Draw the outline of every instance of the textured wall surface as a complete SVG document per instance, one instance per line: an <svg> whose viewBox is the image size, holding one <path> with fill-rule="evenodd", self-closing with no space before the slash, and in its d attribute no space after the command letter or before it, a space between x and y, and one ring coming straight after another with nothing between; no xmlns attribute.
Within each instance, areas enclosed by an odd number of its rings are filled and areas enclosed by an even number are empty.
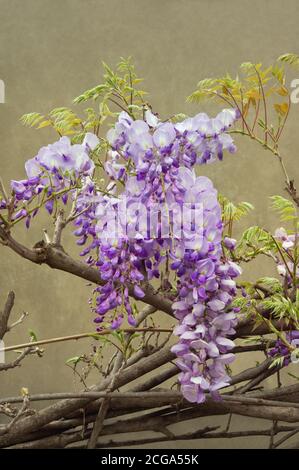
<svg viewBox="0 0 299 470"><path fill-rule="evenodd" d="M115 65L120 56L133 55L139 74L143 76L154 108L164 117L179 112L194 114L200 110L198 106L186 104L185 99L194 89L198 80L226 72L235 73L239 64L246 61L269 63L283 52L299 52L298 0L143 0L0 0L0 79L4 80L6 88L6 102L0 105L0 173L4 181L23 177L25 160L34 155L40 146L57 138L53 133L46 131L34 131L20 126L19 117L26 112L37 111L44 112L56 106L68 106L76 95L99 82L101 70L100 60ZM14 331L9 337L10 344L27 340L27 330L31 328L42 338L92 330L93 326L87 303L90 289L84 282L62 273L32 265L0 246L0 299L2 303L9 288L16 291L15 316L23 310L29 311L30 315L25 326ZM276 222L269 208L268 195L283 192L283 181L277 161L253 143L239 138L237 154L226 158L223 163L202 170L210 176L220 191L236 201L247 200L256 206L256 212L250 216L250 222L273 228ZM21 386L27 386L32 393L47 391L66 391L74 388L72 372L65 365L65 360L78 351L79 344L69 343L63 345L47 346L43 360L28 357L21 369L8 372L0 377L1 394L18 394ZM299 104L293 108L282 143L290 174L299 180L298 159L298 132ZM41 228L48 226L48 219L41 217L28 235L18 228L18 237L31 245L41 238ZM271 271L266 264L254 267L263 276ZM209 442L196 444L202 446L228 446L225 442ZM216 105L204 104L201 109L212 113L216 111ZM253 442L235 441L232 446L250 446ZM88 350L88 342L82 342L80 350ZM245 426L250 421L239 418L238 422ZM265 445L263 439L258 439L257 446ZM253 268L247 275L253 275Z"/></svg>

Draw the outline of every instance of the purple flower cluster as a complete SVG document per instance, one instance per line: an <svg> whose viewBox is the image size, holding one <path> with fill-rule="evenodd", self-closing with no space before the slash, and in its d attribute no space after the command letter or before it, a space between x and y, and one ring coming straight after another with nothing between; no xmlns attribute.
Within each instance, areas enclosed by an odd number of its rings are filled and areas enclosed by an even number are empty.
<svg viewBox="0 0 299 470"><path fill-rule="evenodd" d="M172 168L183 166L190 168L196 164L209 163L218 158L222 159L224 150L234 153L236 149L231 136L225 132L239 117L238 111L230 109L225 109L214 118L210 118L205 113L201 113L192 118L188 118L181 122L174 124L170 122L160 122L157 117L147 110L145 114L145 120L133 120L127 113L122 112L115 126L107 133L107 138L112 148L111 159L106 165L107 172L114 179L126 178L127 170L131 163L135 169L138 180L144 180L149 173L157 175L166 173Z"/></svg>
<svg viewBox="0 0 299 470"><path fill-rule="evenodd" d="M178 295L177 300L173 305L176 317L181 321L174 333L179 336L179 342L171 349L178 357L177 364L181 371L179 378L183 394L187 400L199 403L205 401L205 392L209 392L217 399L219 389L229 384L229 379L225 366L234 360L234 355L229 352L235 344L227 337L235 333L234 328L237 322L236 316L230 305L233 297L236 293L236 285L234 280L241 272L238 265L230 261L224 262L221 257L222 253L221 246L222 230L221 213L216 193L210 182L204 185L201 177L195 179L195 187L197 191L197 201L203 200L203 236L199 244L192 249L182 249L181 245L173 254L174 259L171 267L176 271L178 279Z"/></svg>
<svg viewBox="0 0 299 470"><path fill-rule="evenodd" d="M289 365L291 361L291 354L290 350L284 342L280 339L279 338L276 342L274 347L268 351L268 355L273 358L284 357L282 365L285 366ZM299 331L295 330L291 331L286 333L286 340L290 345L296 347L294 348L299 348Z"/></svg>
<svg viewBox="0 0 299 470"><path fill-rule="evenodd" d="M15 197L15 212L13 216L13 220L26 217L26 226L29 227L31 218L35 216L40 205L44 204L50 215L53 211L54 203L54 198L61 199L65 205L67 201L69 191L76 186L78 180L83 177L92 175L94 168L94 164L89 155L90 151L96 147L99 141L95 134L87 133L82 144L72 145L68 137L62 137L56 142L45 147L42 147L36 156L26 162L25 167L27 179L17 181L12 179L11 184L11 188ZM37 208L31 211L29 207L31 203L39 195L39 203Z"/></svg>
<svg viewBox="0 0 299 470"><path fill-rule="evenodd" d="M281 252L280 250L281 258L276 256L277 270L278 274L283 277L283 283L289 288L291 288L299 277L299 270L297 266L295 271L294 266L296 239L296 233L288 233L282 226L275 231L274 237L281 247ZM292 359L290 348L280 338L276 342L274 347L268 351L268 355L273 358L283 358L282 366L288 366ZM299 331L295 330L286 332L285 336L286 342L298 349L299 343ZM282 256L282 252L284 251L284 256Z"/></svg>

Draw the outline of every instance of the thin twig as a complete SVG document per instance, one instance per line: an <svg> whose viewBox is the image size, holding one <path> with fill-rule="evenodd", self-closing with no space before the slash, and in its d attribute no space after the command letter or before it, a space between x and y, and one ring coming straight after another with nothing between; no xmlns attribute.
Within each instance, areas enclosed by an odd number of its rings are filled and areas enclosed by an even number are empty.
<svg viewBox="0 0 299 470"><path fill-rule="evenodd" d="M286 435L284 436L273 444L273 448L277 448L282 444L288 440L299 432L299 426L291 431Z"/></svg>
<svg viewBox="0 0 299 470"><path fill-rule="evenodd" d="M10 291L7 297L7 299L2 312L1 310L0 313L0 341L4 336L8 330L8 321L12 310L14 305L15 295L13 291Z"/></svg>
<svg viewBox="0 0 299 470"><path fill-rule="evenodd" d="M90 338L94 338L98 336L102 336L112 334L113 330L106 329L98 332L91 332L72 335L36 341L35 340L34 345L37 346L62 342L73 340L77 340L90 337ZM132 328L120 329L116 331L121 331L126 333L143 332L162 332L169 333L173 331L172 329L162 328L157 328L150 327L146 328ZM6 352L18 349L22 349L32 345L32 342L24 343L6 347L1 349L0 348L0 352Z"/></svg>

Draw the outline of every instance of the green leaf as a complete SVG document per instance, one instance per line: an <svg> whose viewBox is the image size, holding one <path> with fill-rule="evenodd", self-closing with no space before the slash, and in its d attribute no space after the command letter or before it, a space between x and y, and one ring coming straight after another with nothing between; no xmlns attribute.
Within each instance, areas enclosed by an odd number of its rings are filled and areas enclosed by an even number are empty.
<svg viewBox="0 0 299 470"><path fill-rule="evenodd" d="M23 125L30 127L34 127L45 117L41 114L36 112L31 112L33 113L24 114L20 119Z"/></svg>
<svg viewBox="0 0 299 470"><path fill-rule="evenodd" d="M269 277L261 277L263 278L259 278L255 283L260 285L260 284L264 286L268 289L273 293L281 293L283 292L283 288L279 280L275 278Z"/></svg>
<svg viewBox="0 0 299 470"><path fill-rule="evenodd" d="M274 317L279 319L288 317L293 316L294 310L294 308L291 300L286 298L279 294L276 294L272 296L272 297L264 299L261 303L262 307L266 310L270 311Z"/></svg>
<svg viewBox="0 0 299 470"><path fill-rule="evenodd" d="M284 359L286 358L282 357L277 357L279 358L275 358L271 363L269 367L269 369L277 367L282 367L283 365Z"/></svg>
<svg viewBox="0 0 299 470"><path fill-rule="evenodd" d="M232 203L229 199L224 196L220 194L219 194L218 198L220 203L222 207L222 213L223 221L226 222L230 221L230 220L234 221L238 221L243 217L247 215L250 211L254 209L254 206L248 202L241 202L236 204Z"/></svg>
<svg viewBox="0 0 299 470"><path fill-rule="evenodd" d="M243 240L247 242L251 242L252 243L254 241L263 242L270 239L270 235L262 228L258 226L252 226L247 229L243 232L242 239Z"/></svg>
<svg viewBox="0 0 299 470"><path fill-rule="evenodd" d="M245 62L240 65L240 69L244 71L244 72L248 74L249 72L253 72L255 68L255 64L254 64L250 62Z"/></svg>
<svg viewBox="0 0 299 470"><path fill-rule="evenodd" d="M277 60L288 64L294 66L299 66L299 56L296 54L291 53L287 53L280 56L279 56Z"/></svg>
<svg viewBox="0 0 299 470"><path fill-rule="evenodd" d="M83 356L75 356L73 357L72 357L68 359L67 358L66 364L73 364L75 366L82 360Z"/></svg>
<svg viewBox="0 0 299 470"><path fill-rule="evenodd" d="M282 102L284 103L274 103L274 107L276 112L282 117L284 117L288 112L289 108L289 104L286 102Z"/></svg>
<svg viewBox="0 0 299 470"><path fill-rule="evenodd" d="M197 90L190 95L187 99L188 102L192 102L197 103L209 97L214 97L215 93L219 87L219 83L217 86L217 79L208 78L207 79L201 80L197 85Z"/></svg>
<svg viewBox="0 0 299 470"><path fill-rule="evenodd" d="M37 337L36 333L32 330L30 328L29 333L29 335L31 339L31 341L35 342L37 341Z"/></svg>
<svg viewBox="0 0 299 470"><path fill-rule="evenodd" d="M44 120L46 121L42 121L37 127L37 129L39 129L47 127L52 125L52 121L50 120Z"/></svg>
<svg viewBox="0 0 299 470"><path fill-rule="evenodd" d="M109 91L109 88L107 84L102 84L94 87L85 91L85 92L74 99L73 102L76 104L90 100L95 100L101 96L105 93Z"/></svg>
<svg viewBox="0 0 299 470"><path fill-rule="evenodd" d="M284 85L285 81L285 76L284 67L280 66L277 64L275 64L272 68L272 74L280 84Z"/></svg>
<svg viewBox="0 0 299 470"><path fill-rule="evenodd" d="M249 301L248 298L242 297L238 297L234 299L231 305L232 305L232 307L240 308L242 310L246 309L247 311L249 307L248 303L250 303L250 299Z"/></svg>
<svg viewBox="0 0 299 470"><path fill-rule="evenodd" d="M292 220L297 218L297 213L296 208L293 203L289 200L279 195L275 195L270 197L270 198L272 202L272 208L277 211L280 215L280 217L281 221Z"/></svg>

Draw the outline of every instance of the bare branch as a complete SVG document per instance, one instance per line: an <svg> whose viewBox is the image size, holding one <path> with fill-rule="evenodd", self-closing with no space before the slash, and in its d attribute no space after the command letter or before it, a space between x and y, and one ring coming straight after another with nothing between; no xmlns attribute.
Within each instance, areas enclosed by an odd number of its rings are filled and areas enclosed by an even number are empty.
<svg viewBox="0 0 299 470"><path fill-rule="evenodd" d="M99 285L103 284L99 271L80 261L78 261L72 258L59 247L57 247L40 242L32 249L26 247L15 240L4 228L0 226L0 239L10 248L16 253L22 257L36 264L45 264L52 268L64 271ZM145 295L142 300L145 303L152 306L157 309L165 312L173 316L172 305L172 301L165 296L157 293L151 285L145 284L143 288ZM128 285L130 297L131 296L135 298L133 285Z"/></svg>
<svg viewBox="0 0 299 470"><path fill-rule="evenodd" d="M278 371L280 370L280 367L271 367L273 368L268 367L257 375L252 380L242 387L237 390L239 394L248 392L249 391L258 385L262 382L269 377L273 375ZM267 361L268 360L264 361L267 362Z"/></svg>
<svg viewBox="0 0 299 470"><path fill-rule="evenodd" d="M13 433L10 432L5 435L0 437L0 446L4 447L12 444L14 440L23 435L37 430L54 420L62 417L88 404L93 399L83 398L82 399L72 400L63 400L48 407L38 412L32 417L22 419L17 423ZM116 387L122 386L149 372L166 363L173 358L173 355L168 348L165 348L160 351L150 356L139 361L139 363L133 365L123 370L117 379ZM94 388L94 391L101 391L106 389L110 382L110 379L108 378Z"/></svg>
<svg viewBox="0 0 299 470"><path fill-rule="evenodd" d="M242 382L253 379L269 368L269 366L271 363L271 359L269 358L259 365L258 366L247 369L236 375L232 377L231 382L230 380L230 385L235 385L241 382Z"/></svg>
<svg viewBox="0 0 299 470"><path fill-rule="evenodd" d="M38 346L47 344L51 344L60 342L64 342L72 340L77 340L87 338L91 338L95 336L105 336L111 334L112 330L106 329L95 333L93 332L83 333L72 335L36 341L34 342L35 346ZM162 332L166 333L170 333L174 330L167 328L156 328L152 327L144 328L135 328L131 327L133 328L120 329L117 331L122 331L131 334L137 332L147 333ZM0 351L9 351L26 348L30 346L32 342L26 342L28 343L23 343L15 345L5 347Z"/></svg>
<svg viewBox="0 0 299 470"><path fill-rule="evenodd" d="M277 448L281 446L281 444L285 443L288 440L299 432L299 427L297 427L292 430L286 435L284 436L275 443L273 443L273 448Z"/></svg>
<svg viewBox="0 0 299 470"><path fill-rule="evenodd" d="M51 240L46 229L43 229L44 238L47 245L51 243Z"/></svg>
<svg viewBox="0 0 299 470"><path fill-rule="evenodd" d="M161 437L145 438L122 441L109 440L104 442L99 440L96 447L99 448L104 448L125 447L150 444L164 442L168 442L174 440L178 441L183 440L192 441L190 440L206 439L237 438L255 436L267 436L271 434L271 429L240 431L233 431L231 432L227 431L211 432L218 428L217 426L213 427L208 427L194 431L194 432L183 434L176 434L173 438L164 436ZM276 429L275 434L276 435L280 433L290 431L294 434L299 430L290 426L281 426ZM81 442L77 444L70 445L69 448L79 449L85 447L84 443Z"/></svg>
<svg viewBox="0 0 299 470"><path fill-rule="evenodd" d="M24 312L20 315L19 319L12 323L13 324L8 325L7 330L7 332L11 331L14 328L20 324L23 323L24 319L28 316L28 312Z"/></svg>
<svg viewBox="0 0 299 470"><path fill-rule="evenodd" d="M3 311L0 312L0 341L4 336L8 330L8 322L12 309L14 305L15 295L13 291L10 291L7 298Z"/></svg>
<svg viewBox="0 0 299 470"><path fill-rule="evenodd" d="M94 424L87 446L88 449L95 449L98 437L102 430L104 426L104 421L108 412L111 400L111 392L115 389L115 385L117 381L118 376L121 370L121 366L116 374L112 376L111 382L107 389L107 396L102 401L97 415Z"/></svg>
<svg viewBox="0 0 299 470"><path fill-rule="evenodd" d="M12 429L17 421L23 416L27 414L28 409L29 405L29 399L27 394L25 394L23 398L23 401L22 406L18 411L14 417L11 421L1 432L2 433L0 434L5 433Z"/></svg>
<svg viewBox="0 0 299 470"><path fill-rule="evenodd" d="M61 242L62 232L66 224L66 223L64 219L64 212L61 208L58 212L55 224L53 239L53 245L59 247L61 246Z"/></svg>
<svg viewBox="0 0 299 470"><path fill-rule="evenodd" d="M110 440L105 442L97 441L96 448L124 447L140 445L171 441L174 440L192 440L199 439L203 437L209 433L219 428L219 426L207 426L207 427L200 429L190 433L174 435L175 434L171 434L167 436L155 437L151 438L135 439L124 441L118 441ZM85 448L84 443L70 445L70 448Z"/></svg>
<svg viewBox="0 0 299 470"><path fill-rule="evenodd" d="M178 369L176 365L174 365L169 368L152 377L145 382L137 385L132 389L133 391L138 392L149 390L159 385L178 374Z"/></svg>
<svg viewBox="0 0 299 470"><path fill-rule="evenodd" d="M7 370L15 368L19 366L25 357L29 355L30 354L34 354L32 353L36 352L35 348L31 347L29 347L25 349L24 350L14 361L8 363L0 364L0 372L3 371L7 371Z"/></svg>

